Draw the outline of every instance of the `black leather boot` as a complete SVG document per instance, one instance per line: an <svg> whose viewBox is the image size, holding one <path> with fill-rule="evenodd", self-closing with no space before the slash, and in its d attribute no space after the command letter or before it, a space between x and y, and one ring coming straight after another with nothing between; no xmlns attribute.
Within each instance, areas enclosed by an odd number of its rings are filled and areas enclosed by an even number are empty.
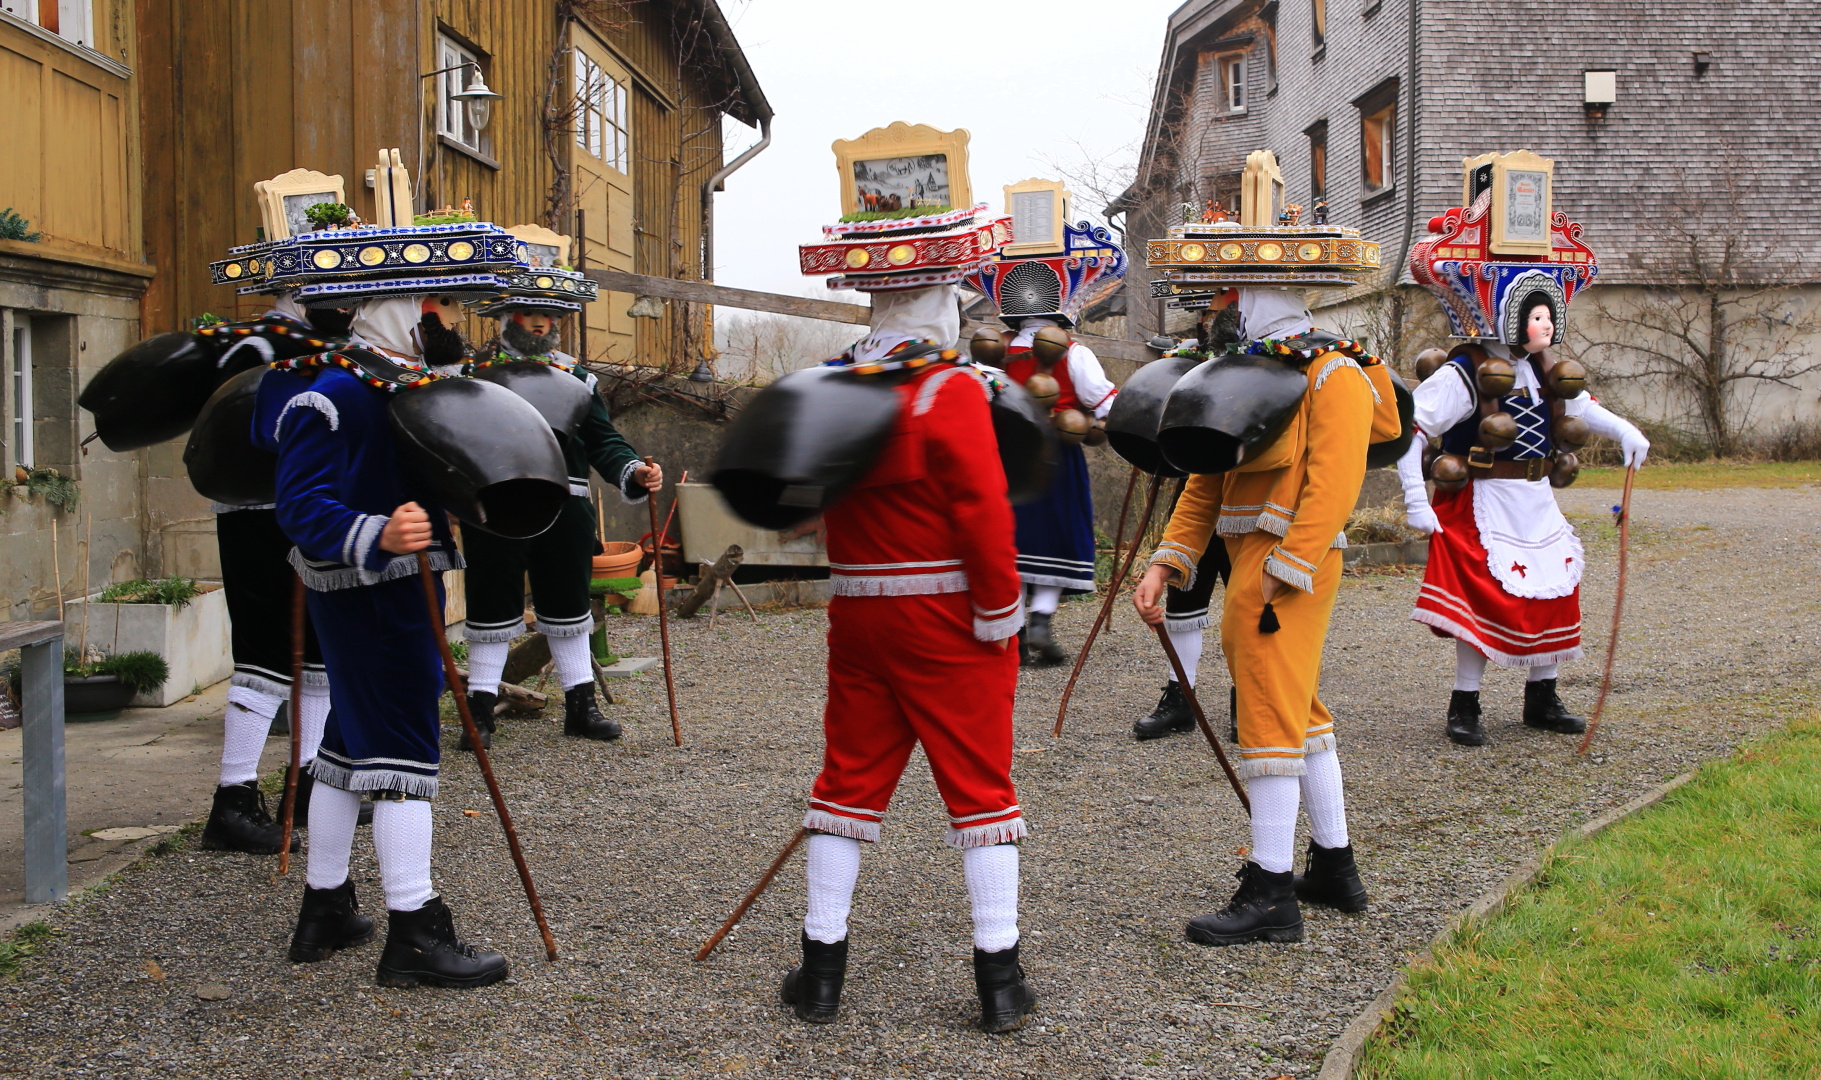
<svg viewBox="0 0 1821 1080"><path fill-rule="evenodd" d="M485 749L492 749L491 739L497 728L494 715L497 698L497 694L482 692L473 692L468 694L469 710L480 738L480 745ZM457 746L458 750L473 751L473 746L464 724Z"/></svg>
<svg viewBox="0 0 1821 1080"><path fill-rule="evenodd" d="M802 963L785 974L781 994L784 1004L792 1006L798 1018L811 1023L833 1023L837 1018L841 991L844 983L848 949L848 938L832 943L819 942L801 934Z"/></svg>
<svg viewBox="0 0 1821 1080"><path fill-rule="evenodd" d="M620 724L604 717L598 709L594 684L589 682L568 688L565 692L565 735L600 741L610 741L620 738L622 731Z"/></svg>
<svg viewBox="0 0 1821 1080"><path fill-rule="evenodd" d="M1051 614L1032 613L1028 615L1025 642L1031 666L1040 667L1058 666L1069 661L1069 656L1055 643L1051 631Z"/></svg>
<svg viewBox="0 0 1821 1080"><path fill-rule="evenodd" d="M1480 746L1486 743L1487 739L1482 727L1479 692L1455 690L1451 695L1447 716L1447 737L1457 744L1468 746Z"/></svg>
<svg viewBox="0 0 1821 1080"><path fill-rule="evenodd" d="M422 908L410 912L388 911L388 935L377 969L377 982L384 987L433 986L447 988L476 988L499 982L509 976L508 962L500 953L467 945L457 937L449 909L440 896L433 896Z"/></svg>
<svg viewBox="0 0 1821 1080"><path fill-rule="evenodd" d="M1270 873L1248 860L1236 875L1241 884L1226 907L1214 914L1197 917L1187 924L1187 937L1193 942L1206 945L1235 945L1258 941L1289 943L1303 941L1303 922L1296 896L1292 872Z"/></svg>
<svg viewBox="0 0 1821 1080"><path fill-rule="evenodd" d="M289 948L289 959L294 963L313 963L328 959L335 951L352 948L370 941L376 933L373 922L359 912L359 906L351 880L333 889L317 889L306 886L297 925Z"/></svg>
<svg viewBox="0 0 1821 1080"><path fill-rule="evenodd" d="M1526 681L1523 720L1524 725L1555 733L1576 734L1586 731L1586 720L1567 711L1557 692L1557 679Z"/></svg>
<svg viewBox="0 0 1821 1080"><path fill-rule="evenodd" d="M1157 704L1150 714L1134 723L1133 733L1136 740L1143 741L1165 737L1170 734L1192 731L1195 725L1194 719L1180 684L1172 679L1167 683Z"/></svg>
<svg viewBox="0 0 1821 1080"><path fill-rule="evenodd" d="M281 826L274 820L256 779L242 783L219 786L215 791L211 811L201 837L201 846L206 849L235 851L263 855L278 855L282 841ZM291 851L299 850L299 838L293 835Z"/></svg>
<svg viewBox="0 0 1821 1080"><path fill-rule="evenodd" d="M1019 958L1019 943L1014 943L1009 949L987 953L976 947L972 952L976 985L982 1011L979 1027L983 1032L994 1034L1010 1032L1021 1028L1035 1009L1037 995L1027 982Z"/></svg>
<svg viewBox="0 0 1821 1080"><path fill-rule="evenodd" d="M1294 890L1300 901L1324 906L1351 913L1365 912L1368 907L1368 895L1359 876L1351 845L1337 848L1321 848L1311 840L1308 851L1305 873L1294 877Z"/></svg>

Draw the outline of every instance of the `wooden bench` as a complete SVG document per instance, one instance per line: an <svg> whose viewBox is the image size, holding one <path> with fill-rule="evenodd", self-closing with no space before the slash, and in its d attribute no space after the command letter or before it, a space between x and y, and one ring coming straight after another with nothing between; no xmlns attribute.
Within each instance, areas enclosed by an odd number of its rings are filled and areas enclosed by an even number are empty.
<svg viewBox="0 0 1821 1080"><path fill-rule="evenodd" d="M0 651L22 649L21 711L22 715L25 902L34 904L65 900L68 892L64 717L63 624L54 620L29 622L0 622Z"/></svg>

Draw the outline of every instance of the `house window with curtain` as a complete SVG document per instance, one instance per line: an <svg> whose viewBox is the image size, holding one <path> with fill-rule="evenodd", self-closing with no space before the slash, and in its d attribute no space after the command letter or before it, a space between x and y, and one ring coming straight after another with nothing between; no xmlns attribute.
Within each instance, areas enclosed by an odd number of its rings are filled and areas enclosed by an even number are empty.
<svg viewBox="0 0 1821 1080"><path fill-rule="evenodd" d="M1309 141L1310 171L1310 196L1313 201L1326 197L1326 172L1328 152L1328 136L1327 123L1324 119L1311 126L1305 131Z"/></svg>
<svg viewBox="0 0 1821 1080"><path fill-rule="evenodd" d="M0 9L13 16L57 35L70 42L89 48L94 49L93 22L93 0L0 0Z"/></svg>
<svg viewBox="0 0 1821 1080"><path fill-rule="evenodd" d="M579 50L575 55L576 141L580 147L618 172L629 172L629 149L627 107L627 86Z"/></svg>
<svg viewBox="0 0 1821 1080"><path fill-rule="evenodd" d="M466 88L477 68L484 77L487 67L485 55L445 34L438 33L438 68L451 68L437 76L436 88L437 96L436 119L438 133L459 146L481 154L488 153L487 136L473 126L463 101L452 97Z"/></svg>
<svg viewBox="0 0 1821 1080"><path fill-rule="evenodd" d="M1361 111L1361 142L1362 180L1368 196L1393 185L1395 173L1394 147L1396 126L1396 104L1390 103L1370 112Z"/></svg>
<svg viewBox="0 0 1821 1080"><path fill-rule="evenodd" d="M1322 53L1325 48L1327 26L1326 21L1326 0L1311 0L1311 11L1313 44L1318 56Z"/></svg>

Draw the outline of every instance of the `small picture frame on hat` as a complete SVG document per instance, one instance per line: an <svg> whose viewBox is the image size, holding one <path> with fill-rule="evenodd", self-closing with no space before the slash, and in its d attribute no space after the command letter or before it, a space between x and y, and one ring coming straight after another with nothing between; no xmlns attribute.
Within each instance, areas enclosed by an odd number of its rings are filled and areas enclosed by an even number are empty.
<svg viewBox="0 0 1821 1080"><path fill-rule="evenodd" d="M1003 249L1003 257L1014 258L1060 253L1065 250L1065 227L1069 214L1069 194L1062 182L1033 178L1004 186L1006 216L1011 217L1013 241Z"/></svg>
<svg viewBox="0 0 1821 1080"><path fill-rule="evenodd" d="M317 231L307 215L308 208L321 203L346 203L345 186L342 177L299 168L253 184L267 240L281 240Z"/></svg>
<svg viewBox="0 0 1821 1080"><path fill-rule="evenodd" d="M841 185L842 214L901 213L924 207L966 209L973 205L967 170L968 130L943 131L929 126L895 122L884 128L877 128L853 140L838 140L833 143Z"/></svg>
<svg viewBox="0 0 1821 1080"><path fill-rule="evenodd" d="M543 226L532 224L520 224L505 230L525 244L527 263L535 268L556 268L570 265L571 237L556 232Z"/></svg>
<svg viewBox="0 0 1821 1080"><path fill-rule="evenodd" d="M1554 162L1526 150L1495 156L1492 161L1490 218L1492 231L1488 250L1497 255L1547 256L1551 254L1552 186Z"/></svg>

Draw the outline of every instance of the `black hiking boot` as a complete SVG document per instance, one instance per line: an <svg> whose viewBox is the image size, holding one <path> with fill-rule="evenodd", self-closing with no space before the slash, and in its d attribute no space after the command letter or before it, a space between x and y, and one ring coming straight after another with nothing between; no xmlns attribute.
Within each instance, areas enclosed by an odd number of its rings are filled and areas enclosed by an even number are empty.
<svg viewBox="0 0 1821 1080"><path fill-rule="evenodd" d="M1567 711L1557 692L1557 679L1552 678L1526 682L1523 721L1526 726L1560 734L1577 734L1586 731L1586 720Z"/></svg>
<svg viewBox="0 0 1821 1080"><path fill-rule="evenodd" d="M1165 737L1172 733L1181 733L1193 730L1195 722L1183 691L1178 681L1172 680L1167 682L1161 697L1152 712L1135 723L1133 729L1135 740L1144 741Z"/></svg>
<svg viewBox="0 0 1821 1080"><path fill-rule="evenodd" d="M807 1022L820 1024L833 1023L837 1018L841 991L844 984L848 947L847 938L834 943L822 943L801 934L802 963L785 974L781 989L782 1003L792 1006L798 1018Z"/></svg>
<svg viewBox="0 0 1821 1080"><path fill-rule="evenodd" d="M359 906L351 880L333 889L317 889L306 886L297 924L289 949L289 959L294 963L312 963L326 960L336 951L352 948L370 941L376 935L373 922L359 912Z"/></svg>
<svg viewBox="0 0 1821 1080"><path fill-rule="evenodd" d="M1291 871L1273 873L1248 860L1236 875L1241 884L1226 907L1214 914L1197 917L1187 924L1187 938L1197 944L1226 946L1261 941L1280 943L1303 941L1303 922L1296 896Z"/></svg>
<svg viewBox="0 0 1821 1080"><path fill-rule="evenodd" d="M497 698L497 694L482 692L473 692L468 694L469 710L476 729L479 734L481 748L492 749L491 739L497 729L494 715ZM473 751L473 746L464 725L457 746L458 750Z"/></svg>
<svg viewBox="0 0 1821 1080"><path fill-rule="evenodd" d="M1455 690L1451 695L1447 716L1447 737L1455 743L1466 746L1481 746L1486 744L1487 738L1483 730L1479 692Z"/></svg>
<svg viewBox="0 0 1821 1080"><path fill-rule="evenodd" d="M610 741L620 738L622 733L621 725L603 716L598 708L594 683L588 682L568 688L565 692L565 716L564 731L565 735L600 741Z"/></svg>
<svg viewBox="0 0 1821 1080"><path fill-rule="evenodd" d="M256 779L241 783L220 786L216 789L210 814L201 837L201 845L204 849L233 851L262 855L275 855L279 853L282 841L280 824L274 820ZM291 841L291 851L299 851L299 839L294 835Z"/></svg>
<svg viewBox="0 0 1821 1080"><path fill-rule="evenodd" d="M1365 912L1368 907L1368 895L1359 876L1351 845L1337 848L1320 847L1311 840L1308 850L1305 872L1294 877L1294 890L1299 901L1324 906L1351 913Z"/></svg>
<svg viewBox="0 0 1821 1080"><path fill-rule="evenodd" d="M976 947L973 951L975 980L982 1011L979 1027L984 1033L997 1034L1014 1031L1022 1027L1035 1009L1037 995L1027 982L1019 958L1019 943L1014 943L1009 949L987 953Z"/></svg>
<svg viewBox="0 0 1821 1080"><path fill-rule="evenodd" d="M1029 666L1040 667L1059 666L1069 661L1069 656L1055 643L1051 631L1051 614L1031 613L1028 617L1025 639L1026 654Z"/></svg>
<svg viewBox="0 0 1821 1080"><path fill-rule="evenodd" d="M433 896L422 908L414 911L388 911L388 935L377 969L377 983L390 987L412 987L422 985L457 989L482 987L504 980L510 974L506 958L500 953L467 945L457 937L450 910L440 896Z"/></svg>

